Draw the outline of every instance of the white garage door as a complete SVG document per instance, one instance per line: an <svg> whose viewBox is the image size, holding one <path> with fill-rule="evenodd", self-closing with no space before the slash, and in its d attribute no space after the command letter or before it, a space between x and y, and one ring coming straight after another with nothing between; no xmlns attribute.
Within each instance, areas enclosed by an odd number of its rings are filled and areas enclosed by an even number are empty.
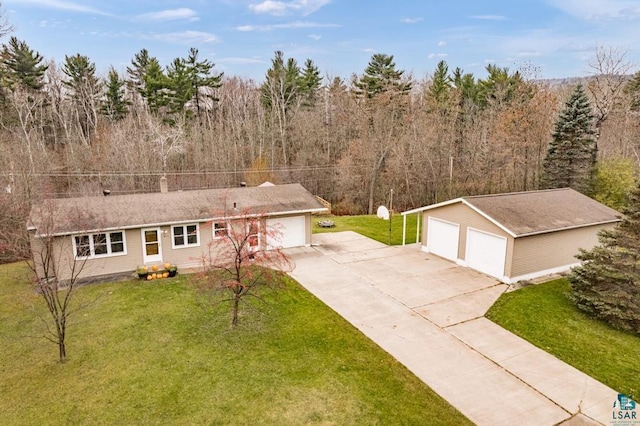
<svg viewBox="0 0 640 426"><path fill-rule="evenodd" d="M506 257L507 239L504 237L476 230L469 228L467 233L466 256L466 260L467 266L487 274L494 277L502 279L504 276L504 270Z"/></svg>
<svg viewBox="0 0 640 426"><path fill-rule="evenodd" d="M450 260L457 260L458 256L459 229L459 225L430 217L428 219L428 228L427 245L430 252Z"/></svg>
<svg viewBox="0 0 640 426"><path fill-rule="evenodd" d="M295 216L292 217L267 219L266 223L267 227L267 246L269 249L278 248L284 248L304 246L305 244L305 216ZM273 233L279 235L268 235Z"/></svg>

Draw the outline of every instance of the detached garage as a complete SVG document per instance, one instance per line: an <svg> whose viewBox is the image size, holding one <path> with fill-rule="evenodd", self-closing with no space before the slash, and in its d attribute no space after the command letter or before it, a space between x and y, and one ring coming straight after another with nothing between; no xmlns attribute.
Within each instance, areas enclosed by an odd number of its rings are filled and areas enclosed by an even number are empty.
<svg viewBox="0 0 640 426"><path fill-rule="evenodd" d="M620 213L570 188L479 196L464 197L403 212L402 215L417 214L422 216L424 227L421 231L422 249L497 278L507 284L568 270L577 264L576 256L580 248L589 249L598 243L597 235L600 230L613 228L619 220Z"/></svg>

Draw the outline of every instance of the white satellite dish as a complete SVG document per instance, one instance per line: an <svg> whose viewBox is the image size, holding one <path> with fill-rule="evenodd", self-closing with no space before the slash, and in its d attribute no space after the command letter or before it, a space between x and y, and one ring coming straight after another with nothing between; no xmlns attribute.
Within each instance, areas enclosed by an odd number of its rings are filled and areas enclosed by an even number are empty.
<svg viewBox="0 0 640 426"><path fill-rule="evenodd" d="M389 220L390 214L388 209L384 206L379 206L377 210L377 217L385 220Z"/></svg>

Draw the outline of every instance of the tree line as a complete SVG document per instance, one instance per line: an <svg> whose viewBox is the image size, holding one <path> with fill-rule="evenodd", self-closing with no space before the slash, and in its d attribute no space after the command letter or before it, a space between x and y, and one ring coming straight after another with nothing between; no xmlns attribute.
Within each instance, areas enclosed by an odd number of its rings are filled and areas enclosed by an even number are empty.
<svg viewBox="0 0 640 426"><path fill-rule="evenodd" d="M483 78L440 61L429 77L417 79L396 66L393 55L375 53L363 71L348 78L324 75L311 58L301 65L280 51L275 52L262 82L222 74L193 47L164 67L146 48L135 54L124 74L113 67L102 77L89 57L81 54L66 56L61 64L47 60L26 42L11 36L2 46L0 58L0 196L3 207L0 219L0 260L7 261L28 254L23 231L31 200L37 197L99 195L108 188L113 194L157 191L159 176L166 175L171 190L236 186L242 180L253 186L267 180L277 183L300 182L312 192L332 202L336 213L372 213L379 204L387 204L392 188L396 211L464 195L528 190L569 185L617 207L623 206L639 163L640 74L630 75L631 65L625 61L623 52L603 47L594 52L592 77L582 80L583 86L555 86L536 79L537 71L533 66L515 70L488 64Z"/></svg>

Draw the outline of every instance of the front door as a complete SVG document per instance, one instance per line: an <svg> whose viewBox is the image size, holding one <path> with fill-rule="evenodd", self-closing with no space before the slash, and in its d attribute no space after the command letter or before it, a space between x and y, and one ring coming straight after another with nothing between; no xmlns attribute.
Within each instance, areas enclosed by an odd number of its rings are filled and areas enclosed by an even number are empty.
<svg viewBox="0 0 640 426"><path fill-rule="evenodd" d="M148 229L142 229L143 253L143 260L144 264L151 263L162 263L161 238L161 232L160 228L152 228Z"/></svg>

